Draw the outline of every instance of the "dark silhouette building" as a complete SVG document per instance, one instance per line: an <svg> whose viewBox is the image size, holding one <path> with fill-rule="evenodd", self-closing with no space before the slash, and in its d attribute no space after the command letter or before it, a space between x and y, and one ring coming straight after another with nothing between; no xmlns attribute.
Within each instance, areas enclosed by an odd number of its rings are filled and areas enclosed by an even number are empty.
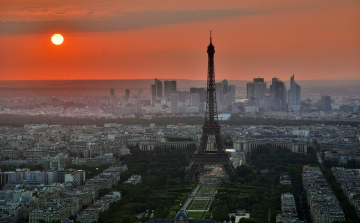
<svg viewBox="0 0 360 223"><path fill-rule="evenodd" d="M164 96L166 99L170 99L170 95L175 93L177 90L177 82L174 80L170 81L164 81Z"/></svg>
<svg viewBox="0 0 360 223"><path fill-rule="evenodd" d="M254 78L252 82L247 83L247 94L248 104L251 105L262 107L263 107L264 100L266 91L266 82L264 82L264 78Z"/></svg>
<svg viewBox="0 0 360 223"><path fill-rule="evenodd" d="M143 94L143 89L139 89L138 92L138 99L142 100Z"/></svg>
<svg viewBox="0 0 360 223"><path fill-rule="evenodd" d="M163 89L162 82L160 80L156 79L155 78L156 93L156 97L157 99L161 99L163 96Z"/></svg>
<svg viewBox="0 0 360 223"><path fill-rule="evenodd" d="M321 105L320 107L321 111L330 111L332 110L331 101L331 96L329 95L324 95L323 97L322 95L321 101Z"/></svg>
<svg viewBox="0 0 360 223"><path fill-rule="evenodd" d="M113 99L115 98L115 90L114 89L110 89L110 98Z"/></svg>
<svg viewBox="0 0 360 223"><path fill-rule="evenodd" d="M354 106L352 105L341 105L339 109L341 110L339 111L348 112L353 112L354 110Z"/></svg>
<svg viewBox="0 0 360 223"><path fill-rule="evenodd" d="M125 89L125 100L128 101L129 101L130 95L130 89Z"/></svg>
<svg viewBox="0 0 360 223"><path fill-rule="evenodd" d="M151 85L150 90L150 97L151 105L155 105L155 104L157 100L156 89L156 85Z"/></svg>
<svg viewBox="0 0 360 223"><path fill-rule="evenodd" d="M270 91L271 89L274 94L274 105L275 111L284 111L287 109L286 96L286 87L284 82L277 78L272 78L272 84L270 87Z"/></svg>
<svg viewBox="0 0 360 223"><path fill-rule="evenodd" d="M191 87L190 90L190 95L196 93L200 94L200 102L206 102L207 93L205 89L206 88L199 88Z"/></svg>
<svg viewBox="0 0 360 223"><path fill-rule="evenodd" d="M288 105L289 107L294 106L300 106L301 104L301 89L300 85L296 83L294 79L294 75L293 75L290 80L290 88L288 92Z"/></svg>
<svg viewBox="0 0 360 223"><path fill-rule="evenodd" d="M222 82L223 90L223 95L227 94L229 91L228 86L229 88L228 83L228 82L225 78Z"/></svg>

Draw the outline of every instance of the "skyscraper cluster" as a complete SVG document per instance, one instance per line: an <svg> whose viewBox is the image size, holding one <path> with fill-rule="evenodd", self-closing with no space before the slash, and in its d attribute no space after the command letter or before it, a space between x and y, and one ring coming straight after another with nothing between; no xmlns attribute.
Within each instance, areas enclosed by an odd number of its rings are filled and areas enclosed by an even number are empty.
<svg viewBox="0 0 360 223"><path fill-rule="evenodd" d="M228 108L226 107L232 106L232 105L235 101L235 92L236 90L235 85L229 85L227 80L226 79L221 82L215 83L216 95L216 99L218 111L226 110Z"/></svg>
<svg viewBox="0 0 360 223"><path fill-rule="evenodd" d="M264 78L254 78L252 82L247 83L247 92L248 106L253 106L255 111L284 111L288 110L296 111L300 111L301 107L301 89L300 85L296 83L293 75L290 80L290 89L286 92L286 85L279 78L273 77L269 90L267 87Z"/></svg>
<svg viewBox="0 0 360 223"><path fill-rule="evenodd" d="M151 105L154 106L162 107L167 104L165 102L170 100L171 104L171 112L174 113L178 113L178 105L179 97L177 93L177 83L175 80L169 81L165 81L164 84L164 93L163 90L163 82L155 78L155 84L150 86L150 97Z"/></svg>
<svg viewBox="0 0 360 223"><path fill-rule="evenodd" d="M206 88L202 87L190 87L190 91L179 91L177 88L177 82L174 80L168 81L164 81L164 91L162 91L163 87L162 82L156 78L154 84L150 86L150 97L151 105L157 109L161 109L167 106L170 108L171 113L195 113L199 112L204 113L206 108L207 92ZM229 85L227 80L223 80L222 82L216 83L216 91L217 109L220 111L224 111L228 109L235 101L235 85Z"/></svg>

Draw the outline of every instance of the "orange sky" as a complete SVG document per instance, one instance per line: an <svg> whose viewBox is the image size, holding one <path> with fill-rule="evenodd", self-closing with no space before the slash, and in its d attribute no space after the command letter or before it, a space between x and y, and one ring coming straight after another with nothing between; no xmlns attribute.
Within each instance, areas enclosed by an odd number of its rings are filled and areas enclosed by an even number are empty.
<svg viewBox="0 0 360 223"><path fill-rule="evenodd" d="M297 80L348 77L360 77L360 2L356 0L297 0L258 0L205 1L145 0L126 1L122 0L15 0L0 0L0 80L71 79L147 79L151 78L206 79L207 59L206 48L209 42L209 30L213 30L213 42L215 46L215 70L217 79L250 79L261 76L268 80L275 76L287 80L294 73ZM66 38L62 45L56 46L49 41L53 33L60 33Z"/></svg>

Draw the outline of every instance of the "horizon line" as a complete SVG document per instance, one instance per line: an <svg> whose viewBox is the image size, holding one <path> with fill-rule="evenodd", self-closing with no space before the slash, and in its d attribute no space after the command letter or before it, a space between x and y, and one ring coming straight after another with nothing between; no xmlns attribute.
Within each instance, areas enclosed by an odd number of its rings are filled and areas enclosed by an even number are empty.
<svg viewBox="0 0 360 223"><path fill-rule="evenodd" d="M198 81L207 81L207 79L189 79L169 78L157 78L153 77L155 78L134 79L26 79L18 80L20 79L8 80L0 80L0 82L15 81L113 81L126 80L130 81L143 80L151 80L155 79L164 80L171 80ZM351 77L339 77L331 78L311 79L296 79L296 81L307 81L314 80L312 81L319 80L326 80L353 79L359 79L360 81L360 77L353 77L349 76ZM224 78L217 81L223 80L240 81L252 81L252 79L230 79ZM260 77L253 77L256 78L262 78ZM279 79L282 80L287 80L285 79ZM271 81L271 79L268 80ZM274 78L276 77L275 75Z"/></svg>

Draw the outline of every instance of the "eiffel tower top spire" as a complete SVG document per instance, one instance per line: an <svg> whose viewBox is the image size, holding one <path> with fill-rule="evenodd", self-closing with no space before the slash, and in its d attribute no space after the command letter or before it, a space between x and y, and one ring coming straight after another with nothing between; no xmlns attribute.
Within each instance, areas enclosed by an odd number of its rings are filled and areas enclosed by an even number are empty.
<svg viewBox="0 0 360 223"><path fill-rule="evenodd" d="M210 43L208 47L208 52L207 50L208 54L210 52L215 53L214 46L212 43L212 32L210 29Z"/></svg>

